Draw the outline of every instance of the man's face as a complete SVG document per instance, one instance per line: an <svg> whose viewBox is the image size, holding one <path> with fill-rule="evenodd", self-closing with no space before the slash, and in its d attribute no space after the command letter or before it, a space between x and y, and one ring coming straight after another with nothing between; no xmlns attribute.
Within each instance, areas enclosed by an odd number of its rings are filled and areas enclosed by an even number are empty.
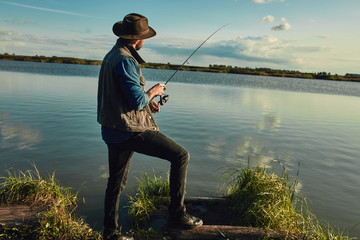
<svg viewBox="0 0 360 240"><path fill-rule="evenodd" d="M135 46L135 50L137 50L137 51L141 49L145 41L144 38L143 40L139 40L136 44Z"/></svg>

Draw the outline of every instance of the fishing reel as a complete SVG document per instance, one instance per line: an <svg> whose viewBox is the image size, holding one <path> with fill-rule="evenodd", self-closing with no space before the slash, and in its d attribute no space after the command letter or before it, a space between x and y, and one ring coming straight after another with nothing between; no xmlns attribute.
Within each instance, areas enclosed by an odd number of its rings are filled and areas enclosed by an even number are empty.
<svg viewBox="0 0 360 240"><path fill-rule="evenodd" d="M159 97L161 98L160 99L158 103L161 105L163 105L168 101L169 97L169 95L163 95Z"/></svg>

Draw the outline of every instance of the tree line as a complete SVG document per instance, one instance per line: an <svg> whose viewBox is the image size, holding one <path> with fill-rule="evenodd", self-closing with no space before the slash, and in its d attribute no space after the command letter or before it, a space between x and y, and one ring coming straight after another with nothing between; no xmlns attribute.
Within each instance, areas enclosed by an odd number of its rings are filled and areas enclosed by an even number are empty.
<svg viewBox="0 0 360 240"><path fill-rule="evenodd" d="M291 70L285 70L266 68L255 68L221 65L211 64L207 67L193 66L188 66L186 65L182 66L181 70L186 71L211 72L218 73L241 74L254 75L266 76L287 77L296 78L319 79L327 80L348 81L360 81L360 75L356 74L346 74L344 75L332 74L329 72L325 72L309 73ZM0 54L0 59L3 60L28 61L72 64L95 65L101 65L102 61L100 60L92 60L79 58L65 57L60 57L54 56L50 57L42 56L29 56L10 54L6 53L4 54ZM179 69L180 65L173 64L167 63L168 64L160 63L145 63L141 66L145 68L175 70Z"/></svg>
<svg viewBox="0 0 360 240"><path fill-rule="evenodd" d="M69 64L73 64L94 65L101 65L102 61L98 60L93 60L77 58L65 57L51 56L53 57L39 56L37 55L33 56L29 56L10 54L6 53L4 54L0 54L0 59L3 60L25 61L38 62L62 63Z"/></svg>
<svg viewBox="0 0 360 240"><path fill-rule="evenodd" d="M319 79L328 80L347 81L360 81L360 75L347 74L345 75L332 74L329 72L305 73L299 71L289 70L285 70L266 68L255 68L220 65L213 65L211 64L207 67L187 66L183 66L181 69L185 71L213 72L218 73L240 74L265 76L286 77L296 78ZM142 66L147 68L162 69L168 69L172 70L179 69L180 65L167 64L151 63L146 63Z"/></svg>

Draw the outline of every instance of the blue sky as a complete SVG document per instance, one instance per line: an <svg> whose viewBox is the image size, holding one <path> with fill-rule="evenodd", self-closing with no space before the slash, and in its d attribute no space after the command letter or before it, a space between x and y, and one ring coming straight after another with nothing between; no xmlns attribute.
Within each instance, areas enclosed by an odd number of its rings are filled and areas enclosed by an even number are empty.
<svg viewBox="0 0 360 240"><path fill-rule="evenodd" d="M116 41L116 37L112 32L112 25L123 18L126 14L134 12L142 14L149 18L149 24L158 32L155 37L147 40L140 53L147 62L181 64L201 42L216 30L225 24L229 24L210 39L189 61L189 65L205 66L217 64L245 67L268 67L278 69L298 70L305 72L328 72L341 74L350 73L360 73L360 0L184 0L180 1L170 0L139 0L135 1L111 0L98 1L86 0L0 0L0 53L35 55L76 57L94 59L101 59Z"/></svg>

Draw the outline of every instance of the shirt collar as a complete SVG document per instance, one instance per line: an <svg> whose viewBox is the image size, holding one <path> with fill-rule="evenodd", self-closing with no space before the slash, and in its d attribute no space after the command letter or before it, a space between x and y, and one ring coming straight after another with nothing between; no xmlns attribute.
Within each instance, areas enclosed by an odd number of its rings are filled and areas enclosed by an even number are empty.
<svg viewBox="0 0 360 240"><path fill-rule="evenodd" d="M136 60L136 61L140 64L146 63L145 62L138 53L133 47L132 45L124 43L121 39L120 37L118 40L118 43L124 46L129 50L131 54Z"/></svg>

